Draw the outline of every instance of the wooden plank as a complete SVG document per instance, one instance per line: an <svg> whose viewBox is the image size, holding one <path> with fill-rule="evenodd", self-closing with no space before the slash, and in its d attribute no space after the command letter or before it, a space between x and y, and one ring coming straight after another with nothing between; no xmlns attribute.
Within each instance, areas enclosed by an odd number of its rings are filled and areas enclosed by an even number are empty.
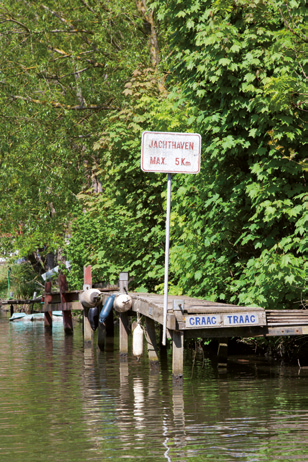
<svg viewBox="0 0 308 462"><path fill-rule="evenodd" d="M24 305L37 303L41 303L42 299L41 296L40 298L23 300L18 299L0 300L0 306L3 305Z"/></svg>
<svg viewBox="0 0 308 462"><path fill-rule="evenodd" d="M197 314L202 313L206 314L209 313L228 313L249 312L264 312L264 309L262 308L243 307L230 305L226 305L218 304L214 305L212 304L208 304L210 305L198 306L184 306L184 312L186 312L190 314Z"/></svg>
<svg viewBox="0 0 308 462"><path fill-rule="evenodd" d="M282 326L289 327L299 325L303 326L307 326L308 324L308 322L303 323L299 322L289 323L277 323L279 322L275 323L268 324L268 327L284 327Z"/></svg>
<svg viewBox="0 0 308 462"><path fill-rule="evenodd" d="M276 313L283 314L295 314L293 313L300 314L307 314L307 310L299 310L293 309L295 310L265 310L266 314L272 314L270 313L278 314Z"/></svg>
<svg viewBox="0 0 308 462"><path fill-rule="evenodd" d="M193 338L208 338L239 337L245 338L250 337L262 337L294 335L301 335L308 334L308 326L302 326L298 325L288 327L284 326L278 327L271 327L267 326L261 327L232 328L224 329L216 329L184 330L184 335L186 339Z"/></svg>
<svg viewBox="0 0 308 462"><path fill-rule="evenodd" d="M137 298L133 297L133 303L131 311L138 312L143 315L148 317L161 324L163 324L163 307L158 307L153 304L140 299L139 297ZM173 330L177 327L175 314L171 313L167 313L167 328Z"/></svg>
<svg viewBox="0 0 308 462"><path fill-rule="evenodd" d="M302 321L306 321L308 320L308 316L274 316L270 316L272 317L267 316L266 318L268 321L275 320L288 321L297 320L297 319Z"/></svg>
<svg viewBox="0 0 308 462"><path fill-rule="evenodd" d="M286 326L282 327L268 327L268 331L266 335L266 337L275 336L287 336L302 335L303 331L301 327L300 326L288 327L284 327Z"/></svg>
<svg viewBox="0 0 308 462"><path fill-rule="evenodd" d="M62 311L73 310L78 310L83 311L83 306L78 302L70 302L68 303L46 303L42 306L41 311L42 312Z"/></svg>

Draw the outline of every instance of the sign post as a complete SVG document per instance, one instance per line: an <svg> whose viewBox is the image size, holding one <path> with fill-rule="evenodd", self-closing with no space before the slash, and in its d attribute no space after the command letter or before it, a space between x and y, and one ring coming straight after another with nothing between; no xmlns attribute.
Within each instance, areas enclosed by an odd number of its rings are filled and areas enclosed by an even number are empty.
<svg viewBox="0 0 308 462"><path fill-rule="evenodd" d="M141 151L141 169L145 172L168 173L167 188L166 234L165 251L164 299L163 326L163 332L162 343L166 346L166 326L168 303L168 283L169 261L170 216L171 206L171 173L197 174L200 170L201 154L201 137L199 134L187 133L161 132L143 132L142 136Z"/></svg>

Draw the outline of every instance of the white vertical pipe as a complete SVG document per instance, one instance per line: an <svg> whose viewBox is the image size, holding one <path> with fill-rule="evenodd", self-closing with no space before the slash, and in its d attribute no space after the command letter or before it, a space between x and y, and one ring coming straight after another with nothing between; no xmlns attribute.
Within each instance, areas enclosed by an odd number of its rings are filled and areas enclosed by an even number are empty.
<svg viewBox="0 0 308 462"><path fill-rule="evenodd" d="M163 329L162 344L166 346L166 324L167 320L168 298L168 282L169 260L169 251L170 229L170 222L171 200L171 173L168 173L167 192L167 200L166 223L166 230L165 253L165 265L164 288L164 301L163 324Z"/></svg>

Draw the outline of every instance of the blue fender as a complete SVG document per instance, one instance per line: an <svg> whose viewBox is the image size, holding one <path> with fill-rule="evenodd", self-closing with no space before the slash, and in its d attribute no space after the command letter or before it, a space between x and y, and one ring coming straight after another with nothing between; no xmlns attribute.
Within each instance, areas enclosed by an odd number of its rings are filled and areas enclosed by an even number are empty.
<svg viewBox="0 0 308 462"><path fill-rule="evenodd" d="M109 296L104 305L100 313L99 318L99 323L104 323L111 311L113 307L114 300L116 296L117 295L113 295Z"/></svg>

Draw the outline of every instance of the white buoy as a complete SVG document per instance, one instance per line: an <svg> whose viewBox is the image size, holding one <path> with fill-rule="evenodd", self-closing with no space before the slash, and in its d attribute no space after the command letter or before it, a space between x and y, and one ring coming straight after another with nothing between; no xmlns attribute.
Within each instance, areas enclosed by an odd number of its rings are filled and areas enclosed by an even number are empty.
<svg viewBox="0 0 308 462"><path fill-rule="evenodd" d="M79 299L82 304L85 308L92 308L96 306L97 306L100 301L100 297L101 293L98 289L89 289L87 290L86 290L80 294Z"/></svg>
<svg viewBox="0 0 308 462"><path fill-rule="evenodd" d="M139 323L134 330L133 333L133 355L138 357L142 356L143 352L143 330Z"/></svg>
<svg viewBox="0 0 308 462"><path fill-rule="evenodd" d="M121 313L124 312L128 311L132 306L132 299L129 295L125 294L120 294L122 295L117 296L114 302L114 307L116 311Z"/></svg>

